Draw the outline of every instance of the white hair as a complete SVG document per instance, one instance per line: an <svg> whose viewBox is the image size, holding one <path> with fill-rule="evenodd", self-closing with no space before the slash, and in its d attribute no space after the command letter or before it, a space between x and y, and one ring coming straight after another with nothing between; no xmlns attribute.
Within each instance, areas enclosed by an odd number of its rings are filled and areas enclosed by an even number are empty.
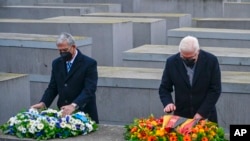
<svg viewBox="0 0 250 141"><path fill-rule="evenodd" d="M199 43L197 38L192 36L188 36L184 37L180 42L179 47L179 52L183 51L188 52L192 52L194 49L196 53L198 51L200 47L199 48Z"/></svg>
<svg viewBox="0 0 250 141"><path fill-rule="evenodd" d="M57 39L56 45L57 44L58 45L60 43L64 42L66 39L67 42L70 46L75 45L75 41L72 35L68 33L64 32L62 33L61 33Z"/></svg>

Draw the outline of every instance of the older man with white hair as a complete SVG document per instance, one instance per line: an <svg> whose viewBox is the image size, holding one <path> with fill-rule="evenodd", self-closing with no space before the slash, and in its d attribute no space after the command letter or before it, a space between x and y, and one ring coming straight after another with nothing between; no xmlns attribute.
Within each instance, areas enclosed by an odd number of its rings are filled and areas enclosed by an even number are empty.
<svg viewBox="0 0 250 141"><path fill-rule="evenodd" d="M200 119L207 119L214 122L217 122L217 114L215 106L220 96L221 90L221 74L219 64L217 58L212 54L200 49L198 39L191 36L187 36L182 39L179 45L179 53L172 56L167 59L160 86L159 91L160 98L162 103L164 107L164 112L171 113L169 112L174 112L174 114L182 117ZM175 100L174 102L171 94L174 89L175 95Z"/></svg>
<svg viewBox="0 0 250 141"><path fill-rule="evenodd" d="M93 59L83 54L78 50L76 46L75 41L72 35L68 33L62 33L58 38L56 43L58 50L61 56L54 60L52 64L52 70L51 79L47 89L45 91L41 100L38 104L33 105L32 108L36 108L38 109L42 108L49 107L57 95L59 95L58 102L57 100L57 105L62 111L63 116L72 114L76 110L85 111L83 112L88 113L91 118L98 123L99 122L98 117L96 102L96 97L95 92L96 92L98 76L97 69L97 62Z"/></svg>

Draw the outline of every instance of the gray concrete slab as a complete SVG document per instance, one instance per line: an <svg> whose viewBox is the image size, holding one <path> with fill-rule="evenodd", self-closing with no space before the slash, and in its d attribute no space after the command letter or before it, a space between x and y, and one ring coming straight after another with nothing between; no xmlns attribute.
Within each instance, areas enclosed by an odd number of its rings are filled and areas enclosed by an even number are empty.
<svg viewBox="0 0 250 141"><path fill-rule="evenodd" d="M160 116L164 114L162 110L163 108L159 98L158 91L161 79L163 69L138 68L116 67L99 67L98 70L99 77L98 84L98 88L96 93L99 116L101 123L123 124L131 122L136 117L146 117L152 113L156 116ZM219 120L220 125L228 130L230 123L237 123L246 124L250 122L250 110L247 106L250 96L249 97L250 85L250 72L244 72L222 71L222 95L221 99L218 104ZM36 84L32 89L36 89L37 92L40 91L36 86L40 85L47 86L49 80L49 76L30 76L31 83ZM231 111L243 111L247 114L237 114L238 117L236 118L227 118L236 113ZM237 105L230 109L224 107L228 105L228 103L221 103L223 102L230 102L233 106L233 104ZM241 104L237 104L239 99L245 99ZM109 110L112 109L112 112ZM40 94L39 100L41 96Z"/></svg>
<svg viewBox="0 0 250 141"><path fill-rule="evenodd" d="M23 74L18 74L6 73L0 72L0 104L1 102L0 111L0 125L4 123L12 116L23 109L29 108L30 104L30 85L29 80L27 75Z"/></svg>
<svg viewBox="0 0 250 141"><path fill-rule="evenodd" d="M245 29L249 30L250 28L250 18L197 18L193 19L193 27L206 28L216 28L233 29Z"/></svg>
<svg viewBox="0 0 250 141"><path fill-rule="evenodd" d="M250 2L225 2L224 5L224 17L227 18L250 18Z"/></svg>
<svg viewBox="0 0 250 141"><path fill-rule="evenodd" d="M108 3L121 4L122 10L122 12L137 12L139 11L139 7L141 0L64 0L65 3Z"/></svg>
<svg viewBox="0 0 250 141"><path fill-rule="evenodd" d="M131 21L133 24L133 46L134 48L145 44L162 44L162 45L166 43L166 22L164 19L146 18L138 18L120 17L92 17L92 19L95 19L104 18L111 21L114 20L124 20ZM87 17L89 17L87 14L85 18L85 16L81 17L66 17L64 18L69 18L73 20L77 20L80 19L84 20ZM59 19L63 19L63 17L57 17L53 18L48 18L51 19L55 19L53 20Z"/></svg>
<svg viewBox="0 0 250 141"><path fill-rule="evenodd" d="M182 38L189 35L197 37L199 40L200 46L222 47L233 47L238 48L236 47L245 48L250 48L249 43L250 45L250 37L249 39L250 34L250 30L229 29L206 28L193 28L185 27L183 28L173 29L168 31L168 41L169 45L179 45L180 42Z"/></svg>
<svg viewBox="0 0 250 141"><path fill-rule="evenodd" d="M56 46L56 40L59 35L47 35L31 34L9 33L0 33L0 72L22 73L29 74L45 74L50 75L52 67L51 63L55 58L59 57L59 53ZM88 37L75 36L76 45L79 50L86 55L91 57L91 49L92 39Z"/></svg>
<svg viewBox="0 0 250 141"><path fill-rule="evenodd" d="M93 7L95 12L121 12L121 4L105 3L39 3L34 5L45 6L50 6L67 7Z"/></svg>
<svg viewBox="0 0 250 141"><path fill-rule="evenodd" d="M30 19L40 19L52 17L61 16L81 16L79 15L95 12L93 7L61 7L43 6L5 6L0 8L0 18L11 18Z"/></svg>
<svg viewBox="0 0 250 141"><path fill-rule="evenodd" d="M178 46L164 45L144 45L137 48L126 51L123 54L123 61L124 61L123 65L127 67L137 67L156 68L163 68L165 67L166 59L171 56L177 53L178 51ZM226 71L250 71L250 49L248 48L237 48L215 47L200 47L201 49L209 52L217 56L221 69L221 70Z"/></svg>
<svg viewBox="0 0 250 141"><path fill-rule="evenodd" d="M99 65L110 66L122 66L122 60L121 56L123 51L133 48L133 37L132 22L125 20L108 20L104 18L95 18L87 17L84 19L80 20L74 20L65 18L54 20L38 20L6 19L0 19L0 32L19 33L43 34L56 35L60 34L62 32L68 32L75 36L85 36L92 37L93 42L92 47L92 57L97 60Z"/></svg>
<svg viewBox="0 0 250 141"><path fill-rule="evenodd" d="M171 13L90 13L82 16L100 17L118 17L135 18L150 18L165 19L166 21L166 32L168 32L168 30L181 27L190 27L191 25L191 15L189 14ZM167 36L166 38L166 45L167 43Z"/></svg>
<svg viewBox="0 0 250 141"><path fill-rule="evenodd" d="M155 13L188 13L192 15L194 17L222 17L223 15L223 0L190 0L186 1L182 0L142 0L139 5L139 10L140 12Z"/></svg>
<svg viewBox="0 0 250 141"><path fill-rule="evenodd" d="M55 3L62 3L65 1L63 0L1 0L0 2L0 6L13 5L33 5L39 3L50 3L48 2Z"/></svg>

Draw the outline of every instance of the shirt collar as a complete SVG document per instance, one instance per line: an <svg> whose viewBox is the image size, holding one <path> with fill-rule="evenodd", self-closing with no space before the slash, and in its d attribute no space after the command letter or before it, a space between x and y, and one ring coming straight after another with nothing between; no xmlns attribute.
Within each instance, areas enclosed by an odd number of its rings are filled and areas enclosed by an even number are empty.
<svg viewBox="0 0 250 141"><path fill-rule="evenodd" d="M76 52L73 58L69 61L66 62L69 63L73 64L74 61L78 53L77 49L76 48Z"/></svg>

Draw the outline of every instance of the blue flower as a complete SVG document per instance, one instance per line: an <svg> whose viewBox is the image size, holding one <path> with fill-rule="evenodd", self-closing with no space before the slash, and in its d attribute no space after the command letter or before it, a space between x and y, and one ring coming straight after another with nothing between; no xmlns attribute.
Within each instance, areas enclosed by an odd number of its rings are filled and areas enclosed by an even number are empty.
<svg viewBox="0 0 250 141"><path fill-rule="evenodd" d="M69 123L69 121L70 117L68 116L66 116L66 122Z"/></svg>
<svg viewBox="0 0 250 141"><path fill-rule="evenodd" d="M77 113L72 116L74 117L81 120L81 121L85 123L88 122L88 119L84 116Z"/></svg>
<svg viewBox="0 0 250 141"><path fill-rule="evenodd" d="M42 135L43 135L43 131L39 131L41 132L37 132L36 135L38 137Z"/></svg>
<svg viewBox="0 0 250 141"><path fill-rule="evenodd" d="M58 123L57 121L56 126L57 128L61 128L60 125L59 121Z"/></svg>
<svg viewBox="0 0 250 141"><path fill-rule="evenodd" d="M80 126L81 125L77 124L75 125L77 130L80 130Z"/></svg>

